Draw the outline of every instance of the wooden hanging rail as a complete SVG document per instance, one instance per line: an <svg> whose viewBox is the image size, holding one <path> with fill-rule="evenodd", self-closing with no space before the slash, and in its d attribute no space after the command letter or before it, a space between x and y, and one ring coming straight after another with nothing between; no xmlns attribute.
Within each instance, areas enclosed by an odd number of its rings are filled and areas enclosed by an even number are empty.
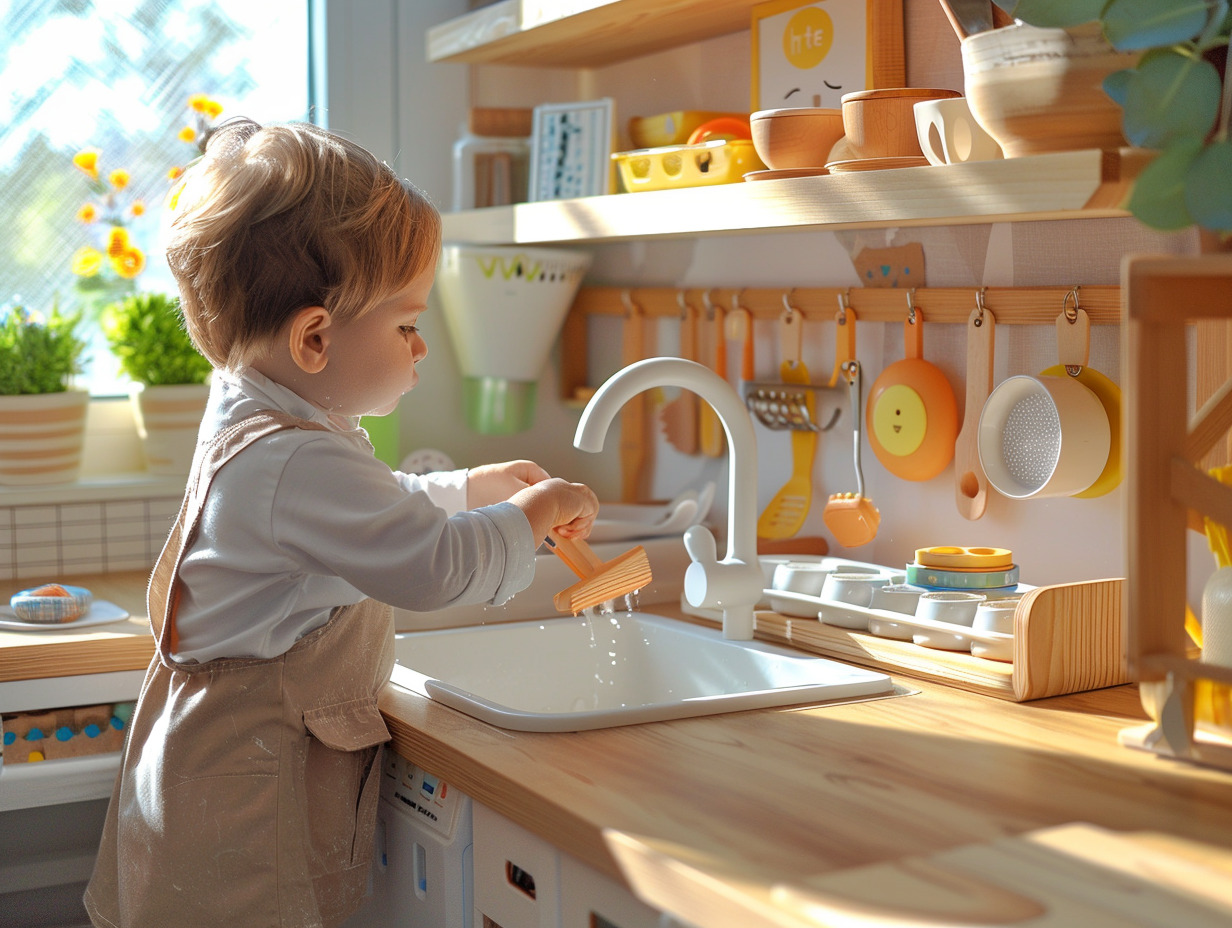
<svg viewBox="0 0 1232 928"><path fill-rule="evenodd" d="M702 310L707 294L713 305L730 311L733 297L756 318L774 319L783 312L783 296L810 321L832 321L839 308L839 297L845 297L860 322L900 322L908 310L908 294L929 323L966 323L979 293L983 289L985 307L994 313L998 325L1053 325L1072 286L928 288L810 288L678 288L660 287L630 288L599 286L580 288L570 314L624 316L627 298L632 300L647 318L679 316L681 296L696 309ZM1116 285L1081 285L1078 292L1081 307L1088 313L1092 324L1118 324L1121 320L1121 288Z"/></svg>

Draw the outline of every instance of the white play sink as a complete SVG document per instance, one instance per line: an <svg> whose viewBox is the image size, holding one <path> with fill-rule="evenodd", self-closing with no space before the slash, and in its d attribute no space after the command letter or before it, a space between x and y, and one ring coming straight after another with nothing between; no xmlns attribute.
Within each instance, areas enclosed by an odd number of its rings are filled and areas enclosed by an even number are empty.
<svg viewBox="0 0 1232 928"><path fill-rule="evenodd" d="M626 611L603 615L555 618L397 635L393 683L497 726L513 730L548 732L573 731L890 693L893 685L887 675L757 642L726 640L718 630L647 613Z"/></svg>

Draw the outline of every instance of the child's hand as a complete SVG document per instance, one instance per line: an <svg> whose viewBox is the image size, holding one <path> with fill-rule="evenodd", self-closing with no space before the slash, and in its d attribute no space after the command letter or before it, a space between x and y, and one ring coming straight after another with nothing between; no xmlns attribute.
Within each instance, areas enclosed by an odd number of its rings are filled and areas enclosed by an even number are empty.
<svg viewBox="0 0 1232 928"><path fill-rule="evenodd" d="M522 490L512 496L509 501L520 508L526 515L536 539L543 539L552 528L565 538L584 538L589 535L598 511L598 499L592 490L584 484L569 482L559 478L549 478Z"/></svg>
<svg viewBox="0 0 1232 928"><path fill-rule="evenodd" d="M469 469L467 479L467 506L471 509L506 501L519 491L551 477L541 466L527 460L517 460L477 466Z"/></svg>

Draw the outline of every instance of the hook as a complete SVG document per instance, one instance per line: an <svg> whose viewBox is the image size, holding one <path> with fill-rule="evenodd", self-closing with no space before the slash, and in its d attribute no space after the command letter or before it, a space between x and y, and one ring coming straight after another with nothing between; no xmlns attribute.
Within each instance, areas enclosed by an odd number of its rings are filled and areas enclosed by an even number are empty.
<svg viewBox="0 0 1232 928"><path fill-rule="evenodd" d="M1079 294L1080 285L1075 285L1066 294L1063 300L1063 311L1066 319L1069 324L1077 323L1078 315L1080 309ZM1071 296L1073 299L1073 305L1072 310L1069 305Z"/></svg>
<svg viewBox="0 0 1232 928"><path fill-rule="evenodd" d="M623 289L621 295L621 299L626 311L626 316L630 317L634 315L640 314L641 310L633 300L631 291L628 289Z"/></svg>
<svg viewBox="0 0 1232 928"><path fill-rule="evenodd" d="M908 324L912 325L916 324L915 288L909 288L907 292L907 299L909 308L908 319Z"/></svg>
<svg viewBox="0 0 1232 928"><path fill-rule="evenodd" d="M790 315L792 315L798 311L791 303L791 297L794 293L796 288L794 287L789 291L785 292L782 296L782 303L785 311Z"/></svg>
<svg viewBox="0 0 1232 928"><path fill-rule="evenodd" d="M711 294L712 288L707 288L703 293L702 297L707 320L713 320L715 312L715 308L711 298Z"/></svg>
<svg viewBox="0 0 1232 928"><path fill-rule="evenodd" d="M838 325L843 326L847 325L847 314L849 307L849 301L851 288L847 288L846 292L841 292L836 295L840 309L836 315L836 320Z"/></svg>
<svg viewBox="0 0 1232 928"><path fill-rule="evenodd" d="M680 320L687 323L689 317L690 307L687 302L685 295L686 291L682 289L677 292L676 300L680 313Z"/></svg>
<svg viewBox="0 0 1232 928"><path fill-rule="evenodd" d="M987 287L981 287L976 293L976 307L978 311L978 316L972 323L977 328L982 326L984 321L986 309L985 296Z"/></svg>

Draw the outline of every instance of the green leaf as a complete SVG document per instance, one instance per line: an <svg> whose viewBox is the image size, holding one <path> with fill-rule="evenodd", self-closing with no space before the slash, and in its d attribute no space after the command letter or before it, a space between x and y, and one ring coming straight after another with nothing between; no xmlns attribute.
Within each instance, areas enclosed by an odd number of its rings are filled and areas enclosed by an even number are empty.
<svg viewBox="0 0 1232 928"><path fill-rule="evenodd" d="M1225 140L1208 144L1194 159L1185 177L1184 199L1186 207L1196 223L1204 228L1222 231L1232 230L1232 141Z"/></svg>
<svg viewBox="0 0 1232 928"><path fill-rule="evenodd" d="M1103 91L1116 103L1123 108L1127 102L1129 85L1134 73L1133 67L1113 72L1105 77L1102 84Z"/></svg>
<svg viewBox="0 0 1232 928"><path fill-rule="evenodd" d="M1016 4L1000 4L1016 18L1033 26L1066 28L1098 20L1102 9L1108 0L1021 0Z"/></svg>
<svg viewBox="0 0 1232 928"><path fill-rule="evenodd" d="M133 380L150 386L204 382L212 369L210 362L197 351L182 323L177 300L161 293L138 293L106 307L103 316L103 330L112 351L119 361L121 369Z"/></svg>
<svg viewBox="0 0 1232 928"><path fill-rule="evenodd" d="M1179 230L1193 225L1193 219L1185 204L1185 187L1188 170L1202 148L1201 138L1190 137L1178 140L1143 169L1134 185L1129 198L1128 207L1135 217L1149 227L1164 230Z"/></svg>
<svg viewBox="0 0 1232 928"><path fill-rule="evenodd" d="M1208 23L1211 5L1205 0L1110 0L1103 14L1104 33L1113 46L1122 51L1135 51L1187 42L1199 36Z"/></svg>
<svg viewBox="0 0 1232 928"><path fill-rule="evenodd" d="M1172 140L1184 136L1205 137L1214 124L1220 100L1221 82L1217 70L1203 59L1167 49L1144 55L1128 82L1123 121L1124 134L1132 145L1150 148L1163 148Z"/></svg>

